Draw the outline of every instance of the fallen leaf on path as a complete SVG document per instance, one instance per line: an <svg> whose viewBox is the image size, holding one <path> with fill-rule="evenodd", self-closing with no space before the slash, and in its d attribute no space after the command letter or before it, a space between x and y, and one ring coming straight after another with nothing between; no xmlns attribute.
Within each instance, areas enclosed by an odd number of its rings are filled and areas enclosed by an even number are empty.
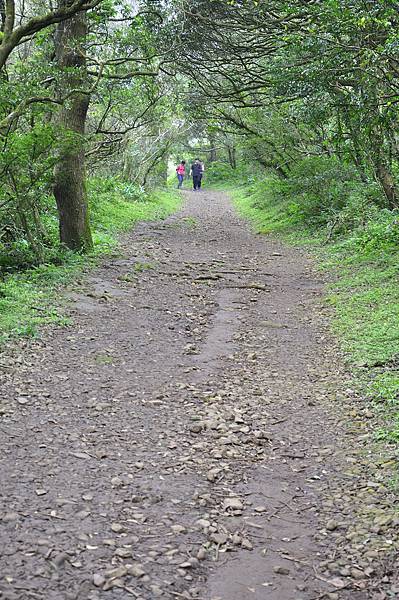
<svg viewBox="0 0 399 600"><path fill-rule="evenodd" d="M76 453L72 453L72 457L73 456L80 459L87 459L91 458L89 454L82 452L74 452Z"/></svg>

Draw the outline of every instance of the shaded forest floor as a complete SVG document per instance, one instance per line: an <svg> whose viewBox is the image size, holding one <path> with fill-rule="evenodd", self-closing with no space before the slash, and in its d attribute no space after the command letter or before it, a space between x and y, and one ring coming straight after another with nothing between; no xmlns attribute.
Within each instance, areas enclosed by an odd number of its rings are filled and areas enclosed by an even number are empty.
<svg viewBox="0 0 399 600"><path fill-rule="evenodd" d="M67 291L73 325L67 329L49 329L39 340L19 343L1 357L1 559L0 600L60 600L139 599L274 600L383 600L399 594L397 519L393 492L384 484L383 467L391 459L370 453L367 407L355 396L338 351L328 332L328 315L322 303L323 286L305 253L255 234L235 215L225 194L205 191L197 193L186 192L185 209L161 223L141 224L124 239L124 256L108 260L81 285Z"/></svg>

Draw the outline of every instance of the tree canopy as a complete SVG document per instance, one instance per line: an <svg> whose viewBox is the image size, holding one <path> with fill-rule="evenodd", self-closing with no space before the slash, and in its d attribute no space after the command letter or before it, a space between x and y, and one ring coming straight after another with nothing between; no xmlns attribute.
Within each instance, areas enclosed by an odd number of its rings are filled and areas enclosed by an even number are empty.
<svg viewBox="0 0 399 600"><path fill-rule="evenodd" d="M3 150L0 160L0 239L5 249L24 240L38 261L55 242L53 223L58 220L61 244L76 251L92 248L85 179L92 174L116 175L139 187L153 185L166 177L167 159L199 147L210 161L221 155L234 169L240 159L251 162L285 180L302 160L337 160L355 179L378 187L380 205L389 209L398 208L398 31L399 3L389 0L374 2L366 0L257 0L175 0L167 3L156 0L60 0L56 2L1 0L0 75L0 133Z"/></svg>

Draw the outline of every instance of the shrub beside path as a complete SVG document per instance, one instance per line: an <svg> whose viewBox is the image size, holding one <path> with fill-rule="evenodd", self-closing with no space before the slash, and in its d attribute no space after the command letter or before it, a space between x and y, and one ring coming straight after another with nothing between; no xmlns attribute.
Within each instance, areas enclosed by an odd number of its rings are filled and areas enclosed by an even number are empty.
<svg viewBox="0 0 399 600"><path fill-rule="evenodd" d="M394 497L384 482L384 460L369 454L368 412L353 392L338 351L328 333L328 317L322 305L323 286L305 253L254 234L233 210L225 193L204 191L196 194L187 191L184 210L163 222L139 225L123 242L123 256L109 259L83 282L66 292L73 324L67 329L48 329L39 340L21 341L2 355L1 410L0 600L115 600L120 599L293 600L383 600L398 595L398 544Z"/></svg>

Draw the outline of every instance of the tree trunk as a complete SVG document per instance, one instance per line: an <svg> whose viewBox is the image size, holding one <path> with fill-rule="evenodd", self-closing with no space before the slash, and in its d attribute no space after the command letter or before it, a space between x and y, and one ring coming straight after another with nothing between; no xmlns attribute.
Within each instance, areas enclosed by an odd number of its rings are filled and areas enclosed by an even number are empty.
<svg viewBox="0 0 399 600"><path fill-rule="evenodd" d="M164 148L161 148L158 152L153 158L153 159L146 168L142 179L141 186L144 188L148 187L147 186L148 178L150 174L153 170L155 166L159 161L163 160L165 156L166 156L168 151L168 147ZM166 175L167 173L167 165L166 167Z"/></svg>
<svg viewBox="0 0 399 600"><path fill-rule="evenodd" d="M60 240L68 248L75 251L89 251L93 246L89 222L86 186L85 154L84 139L86 117L90 99L87 93L71 92L76 89L87 87L86 61L83 53L78 46L85 38L87 32L86 13L82 12L58 25L55 40L55 49L57 64L61 71L60 96L66 96L71 93L61 109L58 120L61 131L62 143L58 163L55 169L55 179L54 190L59 216ZM69 4L71 0L60 0L61 6Z"/></svg>
<svg viewBox="0 0 399 600"><path fill-rule="evenodd" d="M214 162L217 160L216 145L216 141L214 136L212 134L209 138L210 145L210 149L209 162Z"/></svg>
<svg viewBox="0 0 399 600"><path fill-rule="evenodd" d="M229 161L231 168L236 169L237 164L236 163L236 150L234 146L228 146L228 153Z"/></svg>
<svg viewBox="0 0 399 600"><path fill-rule="evenodd" d="M363 159L357 143L355 137L352 137L351 142L352 149L350 153L351 158L355 165L357 171L359 175L360 179L364 183L368 183L369 180L366 173L365 168L365 162Z"/></svg>
<svg viewBox="0 0 399 600"><path fill-rule="evenodd" d="M383 163L384 162L379 162L376 166L375 173L376 171L376 176L381 186L388 201L389 209L395 209L399 207L399 198L398 193L393 175L390 171Z"/></svg>
<svg viewBox="0 0 399 600"><path fill-rule="evenodd" d="M361 130L360 130L353 126L348 111L345 111L343 117L344 124L349 135L350 147L349 151L351 158L354 163L360 178L363 183L368 183L369 179L366 172L366 166L367 164L371 166L367 160L367 156L362 146Z"/></svg>

